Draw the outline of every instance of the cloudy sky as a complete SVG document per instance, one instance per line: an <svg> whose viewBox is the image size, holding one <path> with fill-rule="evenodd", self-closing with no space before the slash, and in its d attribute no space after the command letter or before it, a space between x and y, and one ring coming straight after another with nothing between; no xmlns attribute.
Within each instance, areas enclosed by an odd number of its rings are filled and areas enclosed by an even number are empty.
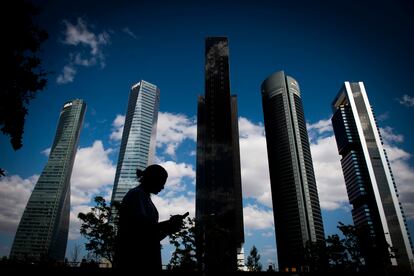
<svg viewBox="0 0 414 276"><path fill-rule="evenodd" d="M157 139L157 160L170 173L166 190L153 198L162 219L188 210L194 216L196 115L197 95L204 94L204 40L206 36L224 35L229 37L231 90L238 95L240 140L246 252L254 245L258 248L264 266L276 262L276 246L259 84L269 75L282 69L299 82L308 128L326 235L337 233L337 222L352 223L340 162L330 121L331 103L344 81L363 81L380 126L412 235L414 235L414 160L414 133L410 119L414 114L414 95L411 82L414 59L413 23L413 6L406 1L384 1L380 4L373 1L336 1L332 4L268 1L163 1L138 1L134 4L120 1L35 1L42 8L36 22L49 32L49 39L42 45L43 68L49 72L47 88L31 102L26 123L22 150L12 151L7 136L0 136L0 167L6 169L7 176L0 179L0 256L8 255L19 220L32 190L45 165L54 136L60 110L67 100L83 98L88 106L71 181L71 223L67 253L69 260L74 245L83 245L84 241L80 236L77 213L89 211L94 196L102 195L110 199L129 91L132 85L143 79L157 85L161 92ZM164 239L163 264L168 263L172 249Z"/></svg>

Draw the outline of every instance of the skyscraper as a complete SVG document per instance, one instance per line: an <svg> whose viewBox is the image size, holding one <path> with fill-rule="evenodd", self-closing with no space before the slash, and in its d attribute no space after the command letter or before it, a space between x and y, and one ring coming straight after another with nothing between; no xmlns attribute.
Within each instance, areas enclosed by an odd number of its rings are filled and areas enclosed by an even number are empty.
<svg viewBox="0 0 414 276"><path fill-rule="evenodd" d="M196 198L197 255L200 268L206 271L237 271L237 254L241 252L244 241L243 219L238 128L237 103L237 97L230 94L228 41L226 37L208 37L205 42L205 96L198 96L198 112L197 155Z"/></svg>
<svg viewBox="0 0 414 276"><path fill-rule="evenodd" d="M143 170L149 165L153 163L156 146L156 134L160 95L159 89L154 85L141 79L141 81L132 86L129 97L121 143L114 184L112 195L112 202L121 202L124 196L129 190L137 185L136 168Z"/></svg>
<svg viewBox="0 0 414 276"><path fill-rule="evenodd" d="M48 161L36 184L25 209L16 233L10 254L10 258L14 259L40 261L38 260L48 260L63 261L65 256L68 235L70 207L70 181L81 129L87 104L82 100L77 99L72 101L65 103L61 112L55 138L50 153Z"/></svg>
<svg viewBox="0 0 414 276"><path fill-rule="evenodd" d="M318 195L308 137L299 86L296 80L289 76L285 75L282 70L269 76L261 85L262 99L267 146L275 226L279 267L280 271L307 271L304 248L308 242L324 242L324 231Z"/></svg>
<svg viewBox="0 0 414 276"><path fill-rule="evenodd" d="M361 249L367 265L373 269L383 269L389 264L397 265L402 269L410 270L414 261L410 238L407 230L406 223L402 207L398 199L398 194L391 168L373 112L367 96L363 82L345 82L332 104L333 114L332 121L339 153L342 157L341 162L349 200L353 207L352 214L355 225L359 233L362 247ZM388 245L394 249L395 258L390 258Z"/></svg>

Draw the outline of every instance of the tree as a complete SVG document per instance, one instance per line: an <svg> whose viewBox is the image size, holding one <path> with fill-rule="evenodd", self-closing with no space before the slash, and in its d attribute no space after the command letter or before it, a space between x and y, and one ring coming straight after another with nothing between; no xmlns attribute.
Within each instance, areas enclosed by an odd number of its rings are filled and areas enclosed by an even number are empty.
<svg viewBox="0 0 414 276"><path fill-rule="evenodd" d="M187 217L183 228L179 232L169 235L170 240L170 244L174 246L175 250L172 255L172 256L168 265L168 269L172 270L187 271L194 271L197 266L196 256L195 241L195 219L193 218Z"/></svg>
<svg viewBox="0 0 414 276"><path fill-rule="evenodd" d="M346 252L346 248L345 248L343 239L339 239L341 238L336 234L327 237L326 241L327 245L327 253L329 261L329 264L332 268L340 270L344 270L347 265L348 261L348 256Z"/></svg>
<svg viewBox="0 0 414 276"><path fill-rule="evenodd" d="M112 209L110 205L108 205L103 197L98 196L94 199L96 206L90 209L92 211L86 214L82 213L78 213L78 217L82 222L80 232L89 242L85 244L85 248L96 256L107 259L112 265L114 257L116 242L118 221L117 217L112 218ZM119 205L114 205L116 211L118 209Z"/></svg>
<svg viewBox="0 0 414 276"><path fill-rule="evenodd" d="M356 227L352 225L346 225L339 221L337 227L342 233L344 237L342 239L336 234L329 236L326 241L327 243L327 253L330 265L332 269L340 271L359 271L363 265L361 260L363 259L361 254L360 241Z"/></svg>
<svg viewBox="0 0 414 276"><path fill-rule="evenodd" d="M250 251L250 254L247 259L247 267L249 271L256 271L254 272L261 271L262 269L262 265L259 260L260 260L261 256L258 252L257 248L254 245Z"/></svg>
<svg viewBox="0 0 414 276"><path fill-rule="evenodd" d="M10 136L10 141L14 150L22 148L22 138L24 130L25 117L28 113L28 105L38 91L43 90L47 82L46 78L46 74L41 67L41 60L37 55L41 44L46 40L48 36L47 32L36 26L32 21L32 17L38 13L38 10L33 4L20 0L8 1L8 5L3 5L1 10L3 14L0 17L2 37L6 39L2 44L2 49L0 52L1 67L0 80L0 129L3 134Z"/></svg>
<svg viewBox="0 0 414 276"><path fill-rule="evenodd" d="M362 265L361 258L362 260L362 258L359 235L358 236L357 228L353 225L346 225L341 222L338 222L339 225L338 228L341 231L345 238L343 240L344 246L348 256L349 261L350 259L349 266L353 268L353 270L358 270Z"/></svg>
<svg viewBox="0 0 414 276"><path fill-rule="evenodd" d="M309 271L312 272L321 272L326 270L328 262L327 257L327 251L325 241L316 241L318 242L307 241L305 247L305 261Z"/></svg>

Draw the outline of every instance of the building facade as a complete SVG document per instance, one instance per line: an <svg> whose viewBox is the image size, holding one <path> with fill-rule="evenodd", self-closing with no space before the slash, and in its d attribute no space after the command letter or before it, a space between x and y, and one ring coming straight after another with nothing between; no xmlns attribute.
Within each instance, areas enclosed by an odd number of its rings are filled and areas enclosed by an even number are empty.
<svg viewBox="0 0 414 276"><path fill-rule="evenodd" d="M322 219L309 142L299 86L296 80L286 75L282 70L271 75L262 83L261 88L269 167L278 256L279 271L305 271L315 269L308 267L305 255L305 248L309 242L324 242L324 232Z"/></svg>
<svg viewBox="0 0 414 276"><path fill-rule="evenodd" d="M387 156L371 105L370 105L363 82L345 82L332 104L333 115L331 120L333 125L339 154L342 156L341 163L344 175L349 200L353 207L352 214L354 223L360 236L361 249L366 265L372 269L385 269L390 265L397 265L403 270L411 270L414 261L410 238L407 229L406 222L402 207L398 199L398 192ZM394 254L395 258L390 257L390 253Z"/></svg>
<svg viewBox="0 0 414 276"><path fill-rule="evenodd" d="M86 103L82 100L78 99L65 103L61 112L55 137L50 153L48 161L33 190L23 214L17 230L11 250L10 258L25 261L63 261L65 256L66 250L69 226L70 204L70 180L85 112L86 110Z"/></svg>
<svg viewBox="0 0 414 276"><path fill-rule="evenodd" d="M157 86L143 80L132 86L129 96L127 109L121 143L116 171L111 202L121 202L125 194L132 188L137 186L136 168L143 170L149 165L153 163L156 149L156 133L159 108L160 92Z"/></svg>
<svg viewBox="0 0 414 276"><path fill-rule="evenodd" d="M198 101L196 187L196 224L197 232L196 239L199 268L204 271L236 271L238 263L237 255L241 253L244 240L242 199L240 165L239 142L237 106L237 97L230 94L229 66L229 56L228 41L226 37L207 37L206 41L205 56L205 96L199 96Z"/></svg>

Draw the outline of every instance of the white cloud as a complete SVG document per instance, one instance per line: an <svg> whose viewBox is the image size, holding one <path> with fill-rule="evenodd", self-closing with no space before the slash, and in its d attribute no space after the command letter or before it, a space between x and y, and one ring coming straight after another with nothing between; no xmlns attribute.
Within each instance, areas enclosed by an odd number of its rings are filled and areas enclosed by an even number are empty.
<svg viewBox="0 0 414 276"><path fill-rule="evenodd" d="M105 67L105 56L103 53L103 47L110 44L110 35L105 31L99 33L95 33L90 30L85 20L79 17L75 25L66 20L63 20L65 27L63 44L75 46L76 48L75 52L69 53L69 62L63 69L61 74L57 77L56 82L59 84L63 84L73 82L77 71L76 66L81 66L90 67L99 64L101 68ZM83 51L86 48L88 52Z"/></svg>
<svg viewBox="0 0 414 276"><path fill-rule="evenodd" d="M255 199L269 207L272 207L268 161L266 143L266 139L264 133L264 127L260 124L255 124L247 119L240 116L239 121L240 145L241 173L243 197L250 197Z"/></svg>
<svg viewBox="0 0 414 276"><path fill-rule="evenodd" d="M122 137L125 119L125 116L123 115L118 114L114 120L112 124L112 132L110 135L110 140L117 141L121 141Z"/></svg>
<svg viewBox="0 0 414 276"><path fill-rule="evenodd" d="M115 127L119 128L123 128L125 121L125 116L123 115L118 114L112 124Z"/></svg>
<svg viewBox="0 0 414 276"><path fill-rule="evenodd" d="M341 165L340 161L341 157L338 152L336 144L335 138L332 134L332 136L320 138L311 144L311 150L315 174L321 208L328 210L334 210L348 205L348 198Z"/></svg>
<svg viewBox="0 0 414 276"><path fill-rule="evenodd" d="M273 212L270 210L264 210L257 205L247 205L247 206L243 208L244 224L245 229L250 229L250 230L254 229L259 230L265 229L274 228Z"/></svg>
<svg viewBox="0 0 414 276"><path fill-rule="evenodd" d="M184 140L189 139L196 142L197 125L195 120L189 118L185 115L181 114L176 114L165 112L159 112L157 126L157 147L164 148L163 153L174 158L175 158L177 148L179 147ZM122 138L122 134L125 120L125 116L118 114L112 124L112 132L110 135L110 139L114 141L120 141Z"/></svg>
<svg viewBox="0 0 414 276"><path fill-rule="evenodd" d="M319 121L313 124L307 124L307 129L309 132L312 131L316 131L320 134L325 132L329 132L333 131L330 119L322 119L324 120L319 120Z"/></svg>
<svg viewBox="0 0 414 276"><path fill-rule="evenodd" d="M391 166L395 179L395 180L399 194L399 199L403 206L405 214L407 218L414 219L414 191L413 187L414 179L414 168L409 165L407 161L400 159L391 161Z"/></svg>
<svg viewBox="0 0 414 276"><path fill-rule="evenodd" d="M168 173L168 177L167 182L164 189L168 192L174 192L172 194L179 191L184 191L186 185L184 185L184 178L188 178L194 185L195 177L195 172L191 164L181 163L177 163L173 161L166 161L159 164L166 169Z"/></svg>
<svg viewBox="0 0 414 276"><path fill-rule="evenodd" d="M271 237L275 235L274 231L270 231L272 232L263 232L261 235L264 237L268 237L266 238Z"/></svg>
<svg viewBox="0 0 414 276"><path fill-rule="evenodd" d="M376 117L378 121L384 121L390 118L390 115L388 111L386 112L381 114Z"/></svg>
<svg viewBox="0 0 414 276"><path fill-rule="evenodd" d="M328 210L334 210L340 208L347 207L349 202L340 161L341 157L338 152L335 138L333 134L332 124L330 119L323 119L313 124L308 123L307 126L311 144L310 145L315 175L321 208Z"/></svg>
<svg viewBox="0 0 414 276"><path fill-rule="evenodd" d="M62 21L64 22L66 28L65 33L65 39L63 43L76 46L80 44L81 45L86 46L90 48L90 54L94 56L101 54L101 46L106 45L110 43L110 38L109 34L105 31L99 34L95 34L89 30L87 24L80 16L77 20L77 24L75 25L66 20Z"/></svg>
<svg viewBox="0 0 414 276"><path fill-rule="evenodd" d="M404 136L399 134L395 134L393 128L386 126L387 127L380 128L380 132L383 139L385 143L402 142L404 141Z"/></svg>
<svg viewBox="0 0 414 276"><path fill-rule="evenodd" d="M388 143L384 143L384 147L386 150L387 155L389 160L391 163L397 161L407 161L411 158L411 154L400 148L396 146L392 145Z"/></svg>
<svg viewBox="0 0 414 276"><path fill-rule="evenodd" d="M2 232L10 234L14 234L16 230L31 193L38 179L39 175L34 175L28 178L24 179L17 175L12 175L0 178L0 232Z"/></svg>
<svg viewBox="0 0 414 276"><path fill-rule="evenodd" d="M401 104L407 107L413 107L414 105L414 97L410 96L406 94L401 98L397 98L397 101Z"/></svg>
<svg viewBox="0 0 414 276"><path fill-rule="evenodd" d="M93 195L102 192L106 185L113 185L115 173L115 167L109 157L109 155L112 151L112 149L107 149L105 150L101 141L96 140L91 147L79 148L76 156L71 181L72 196L71 201L74 206L87 203L91 200Z"/></svg>
<svg viewBox="0 0 414 276"><path fill-rule="evenodd" d="M137 39L137 37L135 33L131 31L128 27L124 27L122 30L122 31L131 37L135 39Z"/></svg>
<svg viewBox="0 0 414 276"><path fill-rule="evenodd" d="M105 149L101 141L97 139L92 146L78 149L76 156L71 179L71 205L69 239L76 239L80 237L79 231L81 223L77 218L79 212L89 213L91 207L88 205L96 195L103 196L109 203L112 190L115 173L115 167L109 157L113 149Z"/></svg>
<svg viewBox="0 0 414 276"><path fill-rule="evenodd" d="M333 130L330 119L323 119L313 124L308 123L306 124L309 138L310 142L314 143L316 140L328 135L332 135Z"/></svg>
<svg viewBox="0 0 414 276"><path fill-rule="evenodd" d="M176 150L181 143L186 139L196 141L197 129L197 125L195 120L189 118L185 115L181 114L176 114L165 112L160 112L158 116L157 131L157 147L165 147L164 153L170 156L175 158L175 154Z"/></svg>
<svg viewBox="0 0 414 276"><path fill-rule="evenodd" d="M48 148L42 151L40 152L47 157L49 157L51 149L52 148Z"/></svg>
<svg viewBox="0 0 414 276"><path fill-rule="evenodd" d="M238 126L239 124L239 136L242 138L257 137L257 136L261 137L263 136L264 138L264 127L259 123L260 124L255 124L247 119L243 117L239 117Z"/></svg>
<svg viewBox="0 0 414 276"><path fill-rule="evenodd" d="M77 71L72 64L71 64L64 66L64 67L61 74L57 77L56 82L59 84L65 84L73 81Z"/></svg>
<svg viewBox="0 0 414 276"><path fill-rule="evenodd" d="M409 160L413 155L399 147L396 143L402 143L404 140L404 136L400 134L396 134L391 127L386 126L385 128L379 128L384 141L384 147L386 151L396 183L399 195L399 199L403 206L405 214L407 218L414 219L414 191L413 187L414 179L414 167L410 166Z"/></svg>
<svg viewBox="0 0 414 276"><path fill-rule="evenodd" d="M75 240L80 238L81 236L80 232L81 222L77 217L80 212L85 213L85 214L91 211L91 206L85 205L76 205L71 208L70 217L70 226L68 235L68 239L71 240Z"/></svg>
<svg viewBox="0 0 414 276"><path fill-rule="evenodd" d="M167 197L163 196L153 195L152 199L159 213L159 220L162 221L169 219L170 215L183 214L189 211L191 217L195 217L195 198L191 197L180 196L176 197Z"/></svg>
<svg viewBox="0 0 414 276"><path fill-rule="evenodd" d="M97 61L97 58L93 56L89 58L82 57L82 54L80 53L70 54L72 60L74 64L82 66L88 67L96 65Z"/></svg>

